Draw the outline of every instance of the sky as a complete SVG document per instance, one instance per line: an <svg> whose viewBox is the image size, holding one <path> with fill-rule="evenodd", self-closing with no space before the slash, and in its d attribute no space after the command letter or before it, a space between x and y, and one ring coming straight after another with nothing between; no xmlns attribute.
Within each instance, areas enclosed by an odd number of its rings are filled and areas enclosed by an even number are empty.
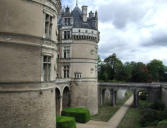
<svg viewBox="0 0 167 128"><path fill-rule="evenodd" d="M124 62L131 61L142 62L147 63L153 59L157 59L162 60L165 65L167 65L167 0L78 0L79 6L86 5L88 6L88 11L98 11L99 19L100 42L99 43L99 56L103 59L114 53ZM68 5L72 8L75 6L76 0L63 0L62 3L63 7Z"/></svg>

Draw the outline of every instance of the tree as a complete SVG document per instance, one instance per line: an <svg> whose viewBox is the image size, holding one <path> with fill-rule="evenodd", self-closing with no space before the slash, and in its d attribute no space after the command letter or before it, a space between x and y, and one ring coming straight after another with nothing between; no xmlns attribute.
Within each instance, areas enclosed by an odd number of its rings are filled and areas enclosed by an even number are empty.
<svg viewBox="0 0 167 128"><path fill-rule="evenodd" d="M139 62L135 64L132 71L132 76L131 81L136 82L151 82L151 74L149 74L147 67L144 63L140 62Z"/></svg>
<svg viewBox="0 0 167 128"><path fill-rule="evenodd" d="M154 59L155 60L153 60L149 63L147 65L149 72L152 76L152 81L158 82L159 81L164 81L165 77L164 79L165 75L165 66L164 66L162 61Z"/></svg>
<svg viewBox="0 0 167 128"><path fill-rule="evenodd" d="M110 78L110 80L112 80L116 79L116 76L118 72L120 72L123 65L121 61L120 59L119 61L119 57L118 59L115 53L105 59L104 62L106 63L108 70L109 74L108 74Z"/></svg>

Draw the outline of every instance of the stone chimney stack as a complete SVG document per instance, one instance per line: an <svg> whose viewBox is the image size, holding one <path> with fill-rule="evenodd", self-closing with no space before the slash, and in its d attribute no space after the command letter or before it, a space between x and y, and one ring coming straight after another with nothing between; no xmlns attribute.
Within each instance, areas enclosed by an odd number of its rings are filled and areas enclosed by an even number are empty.
<svg viewBox="0 0 167 128"><path fill-rule="evenodd" d="M85 22L87 22L87 6L82 6L82 10L83 20Z"/></svg>

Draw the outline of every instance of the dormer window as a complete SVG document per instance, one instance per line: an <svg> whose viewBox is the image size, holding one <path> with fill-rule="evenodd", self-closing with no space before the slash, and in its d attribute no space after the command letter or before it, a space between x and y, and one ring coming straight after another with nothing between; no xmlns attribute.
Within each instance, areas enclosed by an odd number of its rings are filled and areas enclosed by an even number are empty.
<svg viewBox="0 0 167 128"><path fill-rule="evenodd" d="M71 25L71 18L64 18L64 22L66 23L63 23L67 26Z"/></svg>

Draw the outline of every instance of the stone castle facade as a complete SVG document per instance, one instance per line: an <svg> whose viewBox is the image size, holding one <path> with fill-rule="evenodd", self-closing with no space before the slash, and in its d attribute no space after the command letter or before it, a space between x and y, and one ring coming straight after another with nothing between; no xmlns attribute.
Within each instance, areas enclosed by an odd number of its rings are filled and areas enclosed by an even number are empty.
<svg viewBox="0 0 167 128"><path fill-rule="evenodd" d="M97 56L99 36L98 25L98 14L91 11L87 17L87 6L83 6L81 10L77 5L71 12L69 8L61 9L61 0L1 0L0 5L0 68L0 127L5 128L56 128L56 115L60 115L62 109L68 107L85 107L89 109L92 115L98 113L98 105L97 72Z"/></svg>

